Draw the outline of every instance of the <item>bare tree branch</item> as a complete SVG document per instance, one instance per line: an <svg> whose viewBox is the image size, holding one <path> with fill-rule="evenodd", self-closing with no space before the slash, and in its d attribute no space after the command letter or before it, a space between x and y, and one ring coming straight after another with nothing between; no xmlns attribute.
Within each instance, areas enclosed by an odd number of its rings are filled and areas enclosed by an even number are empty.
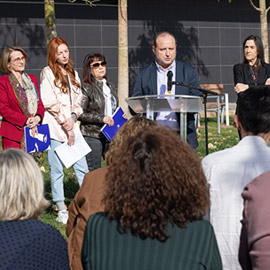
<svg viewBox="0 0 270 270"><path fill-rule="evenodd" d="M84 1L87 5L88 3L91 7L95 6L97 6L93 3L98 2L102 0L81 0ZM73 3L77 1L78 0L68 0L68 2Z"/></svg>
<svg viewBox="0 0 270 270"><path fill-rule="evenodd" d="M261 9L256 6L255 5L252 0L249 0L250 3L253 8L258 11L261 11Z"/></svg>

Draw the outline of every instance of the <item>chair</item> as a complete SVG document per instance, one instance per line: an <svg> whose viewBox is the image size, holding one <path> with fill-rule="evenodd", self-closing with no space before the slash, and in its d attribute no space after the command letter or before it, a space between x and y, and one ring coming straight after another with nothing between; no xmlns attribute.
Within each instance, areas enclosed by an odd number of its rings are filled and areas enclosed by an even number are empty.
<svg viewBox="0 0 270 270"><path fill-rule="evenodd" d="M207 112L215 112L217 117L217 125L218 133L220 133L221 132L220 127L220 123L224 123L224 116L226 112L226 124L228 127L229 123L229 104L228 93L224 93L224 85L222 84L202 84L200 85L202 89L210 90L219 94L215 96L208 96L207 99L207 106L206 108Z"/></svg>

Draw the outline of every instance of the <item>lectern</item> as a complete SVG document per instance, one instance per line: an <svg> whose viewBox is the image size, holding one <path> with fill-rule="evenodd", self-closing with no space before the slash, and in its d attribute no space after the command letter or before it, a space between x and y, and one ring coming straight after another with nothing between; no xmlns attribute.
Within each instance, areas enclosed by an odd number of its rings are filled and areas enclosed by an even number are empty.
<svg viewBox="0 0 270 270"><path fill-rule="evenodd" d="M187 137L187 113L198 113L203 111L203 105L202 98L197 96L181 95L147 95L145 96L139 96L127 98L126 99L127 104L131 107L134 112L139 113L146 113L146 117L150 119L154 120L154 112L176 112L180 113L180 135L185 141Z"/></svg>

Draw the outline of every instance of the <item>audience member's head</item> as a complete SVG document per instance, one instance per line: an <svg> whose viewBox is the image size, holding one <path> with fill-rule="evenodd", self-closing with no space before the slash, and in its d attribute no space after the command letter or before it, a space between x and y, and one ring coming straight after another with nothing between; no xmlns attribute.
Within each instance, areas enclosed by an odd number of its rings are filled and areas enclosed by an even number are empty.
<svg viewBox="0 0 270 270"><path fill-rule="evenodd" d="M114 153L113 159L111 159L109 172L106 177L106 189L104 199L105 211L110 218L117 220L123 229L131 229L132 233L143 238L149 237L164 241L169 237L166 234L166 227L170 221L180 227L184 227L188 221L192 221L200 219L204 216L209 206L209 199L208 186L202 170L199 158L189 145L181 140L178 135L170 130L160 126L152 126L141 129L135 136L132 136L123 141L121 146Z"/></svg>
<svg viewBox="0 0 270 270"><path fill-rule="evenodd" d="M33 158L23 151L15 149L10 149L0 152L0 221L8 221L20 219L25 219L36 218L49 206L49 202L44 197L44 184L42 175L39 168Z"/></svg>
<svg viewBox="0 0 270 270"><path fill-rule="evenodd" d="M237 109L236 124L238 129L245 135L254 135L265 134L270 132L270 86L258 86L256 87L252 87L243 92L240 93L238 98L237 105Z"/></svg>
<svg viewBox="0 0 270 270"><path fill-rule="evenodd" d="M144 128L150 126L156 126L157 124L156 122L147 118L143 116L142 116L137 115L132 117L121 127L112 140L108 151L106 154L106 164L110 166L112 159L114 159L115 152L117 152L119 147L121 146L126 139L130 137L135 135L141 128Z"/></svg>

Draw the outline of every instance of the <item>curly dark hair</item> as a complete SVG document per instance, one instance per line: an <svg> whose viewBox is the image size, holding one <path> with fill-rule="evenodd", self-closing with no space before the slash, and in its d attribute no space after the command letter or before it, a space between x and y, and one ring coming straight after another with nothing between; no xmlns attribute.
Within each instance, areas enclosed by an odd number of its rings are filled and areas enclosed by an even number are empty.
<svg viewBox="0 0 270 270"><path fill-rule="evenodd" d="M142 128L144 128L148 126L156 126L157 124L156 122L145 117L145 116L136 115L132 117L119 129L119 130L114 137L111 142L108 150L105 156L105 159L106 165L110 165L113 159L114 159L115 153L126 139L127 138L131 136L133 136Z"/></svg>
<svg viewBox="0 0 270 270"><path fill-rule="evenodd" d="M166 227L170 221L180 227L184 227L188 221L194 221L200 219L205 215L210 203L208 185L201 167L200 159L196 153L187 143L183 142L175 132L160 126L151 126L139 131L135 136L126 139L114 154L114 158L110 164L109 172L106 177L106 188L103 201L105 206L105 211L108 217L118 221L119 225L125 230L130 229L133 234L139 236L144 239L148 237L152 238L156 238L161 241L166 241L168 237L166 233Z"/></svg>

